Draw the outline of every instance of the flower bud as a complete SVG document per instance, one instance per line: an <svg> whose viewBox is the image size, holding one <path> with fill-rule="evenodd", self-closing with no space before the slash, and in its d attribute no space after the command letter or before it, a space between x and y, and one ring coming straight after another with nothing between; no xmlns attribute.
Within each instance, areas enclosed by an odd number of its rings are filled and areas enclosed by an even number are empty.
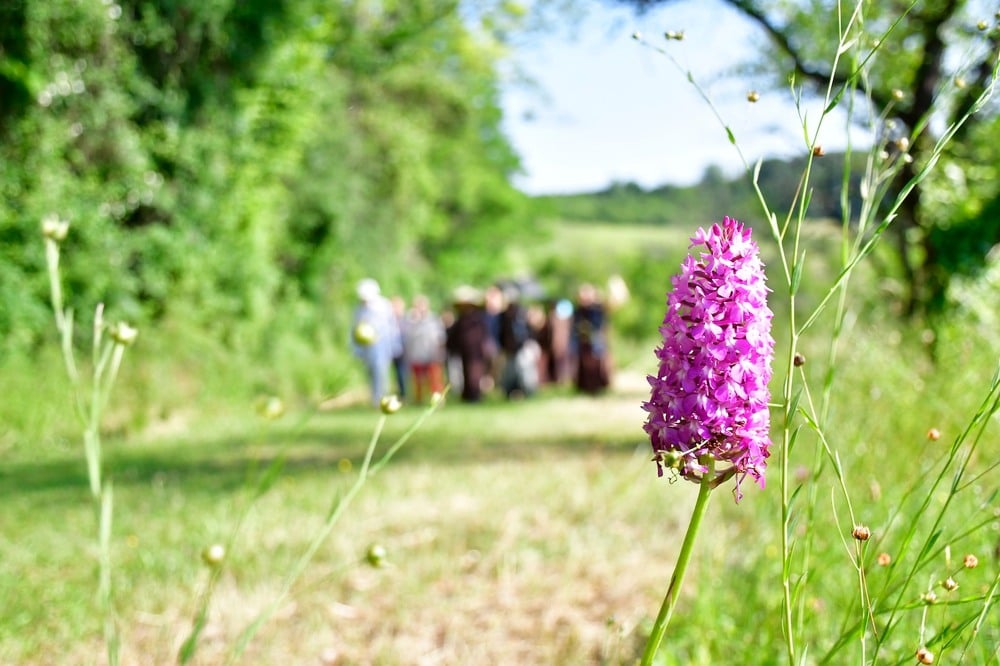
<svg viewBox="0 0 1000 666"><path fill-rule="evenodd" d="M821 145L817 145L813 147L812 153L814 157L820 157L825 156L825 151Z"/></svg>
<svg viewBox="0 0 1000 666"><path fill-rule="evenodd" d="M924 647L920 647L915 654L917 661L922 664L933 664L934 660L934 654Z"/></svg>
<svg viewBox="0 0 1000 666"><path fill-rule="evenodd" d="M373 544L368 549L366 553L365 559L368 564L374 567L380 567L384 564L387 554L386 548L379 544Z"/></svg>
<svg viewBox="0 0 1000 666"><path fill-rule="evenodd" d="M383 413L384 414L388 415L396 413L401 408L402 404L398 397L395 395L387 395L382 398L380 402L380 408Z"/></svg>
<svg viewBox="0 0 1000 666"><path fill-rule="evenodd" d="M863 525L855 526L852 532L852 536L857 540L863 542L868 540L871 536L871 532L869 528Z"/></svg>
<svg viewBox="0 0 1000 666"><path fill-rule="evenodd" d="M665 34L665 38L668 40L682 41L685 36L683 31L667 31Z"/></svg>
<svg viewBox="0 0 1000 666"><path fill-rule="evenodd" d="M286 410L283 402L278 396L270 396L262 400L258 405L258 413L264 418L268 420L274 420L282 416Z"/></svg>
<svg viewBox="0 0 1000 666"><path fill-rule="evenodd" d="M796 353L793 358L793 365L796 367L801 367L806 363L806 359L804 355L800 353Z"/></svg>
<svg viewBox="0 0 1000 666"><path fill-rule="evenodd" d="M69 221L61 220L55 215L48 215L42 220L41 227L42 233L45 238L56 242L60 242L64 240L68 234L69 226Z"/></svg>
<svg viewBox="0 0 1000 666"><path fill-rule="evenodd" d="M374 327L370 324L366 322L359 322L353 331L353 337L355 342L362 346L369 346L375 342L377 335Z"/></svg>
<svg viewBox="0 0 1000 666"><path fill-rule="evenodd" d="M985 20L980 20L977 24L977 29L981 31L986 31L989 27L989 23Z"/></svg>
<svg viewBox="0 0 1000 666"><path fill-rule="evenodd" d="M947 577L941 584L944 589L948 591L952 591L957 590L959 586L957 582L951 577Z"/></svg>
<svg viewBox="0 0 1000 666"><path fill-rule="evenodd" d="M213 544L203 550L201 555L203 562L211 567L219 566L225 558L225 549L223 545L219 544Z"/></svg>
<svg viewBox="0 0 1000 666"><path fill-rule="evenodd" d="M967 554L963 559L963 566L969 569L974 568L978 566L978 560L976 556L972 554Z"/></svg>
<svg viewBox="0 0 1000 666"><path fill-rule="evenodd" d="M941 433L939 429L935 428L930 428L927 433L927 439L932 441L936 441L940 439Z"/></svg>
<svg viewBox="0 0 1000 666"><path fill-rule="evenodd" d="M760 98L760 94L756 90L752 90L748 92L746 97L748 102L752 103L756 103Z"/></svg>
<svg viewBox="0 0 1000 666"><path fill-rule="evenodd" d="M922 595L921 599L924 603L928 605L934 605L937 601L937 595L933 590L929 590L929 591Z"/></svg>
<svg viewBox="0 0 1000 666"><path fill-rule="evenodd" d="M877 564L884 567L889 565L891 562L891 555L885 552L883 552L878 555L877 560Z"/></svg>
<svg viewBox="0 0 1000 666"><path fill-rule="evenodd" d="M110 327L108 332L113 341L118 344L124 346L130 346L135 340L138 333L137 329L124 322L118 322Z"/></svg>
<svg viewBox="0 0 1000 666"><path fill-rule="evenodd" d="M899 89L893 89L891 93L892 97L895 101L901 101L905 98L905 93Z"/></svg>

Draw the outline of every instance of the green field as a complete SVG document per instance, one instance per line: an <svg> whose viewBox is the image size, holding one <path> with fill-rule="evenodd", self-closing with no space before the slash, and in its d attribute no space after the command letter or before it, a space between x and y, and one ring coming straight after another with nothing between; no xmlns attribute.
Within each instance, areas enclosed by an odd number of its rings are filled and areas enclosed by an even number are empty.
<svg viewBox="0 0 1000 666"><path fill-rule="evenodd" d="M660 302L631 304L654 322L648 341L617 340L615 388L604 398L583 398L557 387L529 400L467 406L450 399L365 487L237 664L631 664L637 658L668 581L697 488L657 477L641 427ZM199 555L210 544L228 542L239 519L193 664L222 664L240 633L279 593L285 576L320 528L332 504L352 483L379 415L349 399L359 387L355 371L334 372L346 397L316 411L317 397L287 395L288 412L278 421L264 421L253 409L259 386L239 384L240 366L212 381L180 371L148 351L167 348L150 330L128 356L105 439L106 470L114 485L113 598L122 638L122 664L173 664L211 572ZM906 606L877 663L911 663L915 648L972 614L997 580L997 422L987 422L959 492L947 492L947 482L927 495L952 443L977 411L995 367L984 330L941 337L932 362L921 336L878 309L874 278L859 272L863 292L841 335L826 433L839 458L856 517L875 534L865 547L867 584L874 595L892 578L875 560L880 551L903 563L923 562L904 590ZM6 428L0 479L4 508L0 566L0 664L103 664L102 618L97 599L97 523L63 377L54 358L44 353L37 362L9 363L2 377ZM781 507L776 450L764 492L749 486L740 505L722 490L711 504L680 605L661 652L664 664L780 663L784 656L781 620ZM828 663L860 663L860 641L847 630L863 616L841 486L813 431L802 429L788 460L798 517L794 525L798 635L813 664L846 632L851 643ZM686 246L685 234L646 227L621 229L557 224L551 247L600 255L608 273L651 248L679 256L649 269L661 277L659 299ZM806 373L820 401L829 334L819 326L802 339ZM1000 626L994 608L984 617L964 663L996 663ZM915 604L924 589L954 572L960 589L931 608ZM422 412L410 406L389 419L379 447L384 451ZM817 253L800 299L806 309L830 273ZM273 460L285 465L275 485L254 502L252 488ZM924 553L898 550L913 525L916 545L938 532ZM372 567L365 557L375 543L386 549L384 566ZM818 252L837 248L824 231L810 241ZM979 557L976 569L955 568L967 553ZM957 660L964 642L935 649ZM944 435L929 441L931 427Z"/></svg>

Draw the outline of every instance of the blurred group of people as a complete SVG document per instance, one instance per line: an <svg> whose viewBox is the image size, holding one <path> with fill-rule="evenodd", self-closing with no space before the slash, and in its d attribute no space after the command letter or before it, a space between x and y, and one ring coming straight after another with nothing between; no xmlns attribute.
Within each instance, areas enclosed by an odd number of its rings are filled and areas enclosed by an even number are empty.
<svg viewBox="0 0 1000 666"><path fill-rule="evenodd" d="M608 342L608 318L606 309L594 285L581 284L575 298L547 299L513 281L496 283L482 290L466 285L455 289L449 307L437 314L424 294L416 296L408 309L402 297L385 298L375 280L368 278L357 284L358 304L354 313L351 342L354 353L366 365L373 404L378 405L384 396L394 392L405 401L420 403L443 391L446 383L466 402L477 402L493 390L509 399L529 397L543 385L573 383L580 392L598 395L610 385L611 363Z"/></svg>

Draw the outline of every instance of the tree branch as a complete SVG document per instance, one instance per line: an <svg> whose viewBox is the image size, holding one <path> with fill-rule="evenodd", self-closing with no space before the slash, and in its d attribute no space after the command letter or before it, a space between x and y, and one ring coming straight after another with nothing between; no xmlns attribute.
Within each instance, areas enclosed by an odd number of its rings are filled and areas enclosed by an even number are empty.
<svg viewBox="0 0 1000 666"><path fill-rule="evenodd" d="M796 73L819 88L825 87L831 80L835 86L846 86L854 77L859 87L872 101L877 108L885 108L891 101L891 96L868 87L863 80L857 79L854 72L846 74L832 71L828 68L823 69L808 63L798 47L792 42L786 30L776 24L761 7L751 0L724 0L729 4L761 27L775 44L791 59Z"/></svg>

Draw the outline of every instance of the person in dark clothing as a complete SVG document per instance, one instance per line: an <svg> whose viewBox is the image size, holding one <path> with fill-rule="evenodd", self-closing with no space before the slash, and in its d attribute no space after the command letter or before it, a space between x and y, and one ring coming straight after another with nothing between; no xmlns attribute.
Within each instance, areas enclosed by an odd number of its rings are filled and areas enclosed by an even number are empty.
<svg viewBox="0 0 1000 666"><path fill-rule="evenodd" d="M484 391L489 391L500 382L503 363L503 356L501 352L500 327L500 320L505 304L503 291L496 285L491 285L484 291L484 315L487 323L488 335L486 356L487 368L484 378Z"/></svg>
<svg viewBox="0 0 1000 666"><path fill-rule="evenodd" d="M461 359L463 382L461 397L463 402L479 402L482 397L482 383L487 367L487 351L489 334L484 311L480 303L478 292L471 288L460 288L456 291L454 304L455 320L447 330L446 343L447 350Z"/></svg>
<svg viewBox="0 0 1000 666"><path fill-rule="evenodd" d="M405 349L403 344L398 349L392 360L395 377L398 389L398 397L404 401L408 396L408 384L409 370L405 355ZM401 296L393 296L390 300L397 327L401 331L406 314L406 304L404 300Z"/></svg>
<svg viewBox="0 0 1000 666"><path fill-rule="evenodd" d="M576 379L576 386L579 391L591 394L598 394L610 385L610 378L608 354L606 313L602 304L598 301L596 290L592 285L584 284L579 288L577 304L573 312L572 340L577 362Z"/></svg>
<svg viewBox="0 0 1000 666"><path fill-rule="evenodd" d="M537 361L538 353L537 344L532 339L532 333L528 320L527 311L520 301L518 292L512 289L506 295L508 305L500 316L500 345L505 357L505 362L501 376L501 388L507 398L531 395L537 387Z"/></svg>

